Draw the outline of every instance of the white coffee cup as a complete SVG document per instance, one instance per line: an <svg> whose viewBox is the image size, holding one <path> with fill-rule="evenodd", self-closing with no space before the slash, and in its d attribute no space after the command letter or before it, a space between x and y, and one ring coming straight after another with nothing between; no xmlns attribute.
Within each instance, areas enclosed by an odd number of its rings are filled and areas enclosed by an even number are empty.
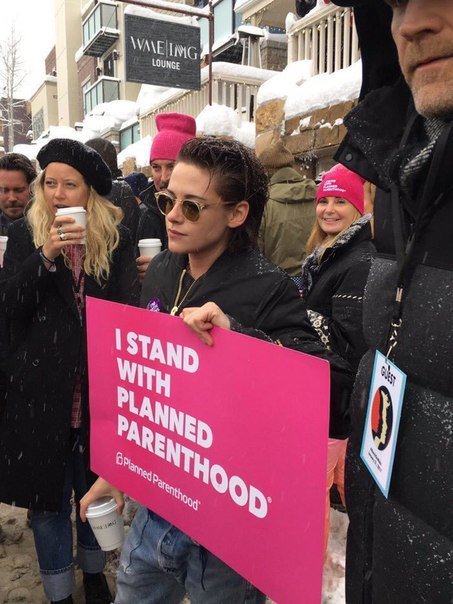
<svg viewBox="0 0 453 604"><path fill-rule="evenodd" d="M102 497L91 504L87 507L86 516L88 520L101 549L104 551L110 551L115 549L121 547L124 540L124 523L123 516L118 514L115 500L111 497Z"/></svg>
<svg viewBox="0 0 453 604"><path fill-rule="evenodd" d="M140 253L140 256L145 256L153 258L155 256L161 251L162 246L161 239L156 239L150 238L148 239L143 239L139 240L138 245Z"/></svg>
<svg viewBox="0 0 453 604"><path fill-rule="evenodd" d="M3 266L3 259L4 253L6 249L8 238L7 236L0 236L0 267Z"/></svg>
<svg viewBox="0 0 453 604"><path fill-rule="evenodd" d="M86 216L86 210L82 207L68 207L66 208L59 208L56 212L56 216L69 216L75 219L75 223L80 225L86 228L87 217ZM80 242L81 245L87 243L84 237Z"/></svg>

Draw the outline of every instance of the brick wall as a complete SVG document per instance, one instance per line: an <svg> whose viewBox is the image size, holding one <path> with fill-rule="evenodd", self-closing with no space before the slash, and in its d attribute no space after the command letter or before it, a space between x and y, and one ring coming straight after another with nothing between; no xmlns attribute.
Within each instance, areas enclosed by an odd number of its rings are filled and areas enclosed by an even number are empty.
<svg viewBox="0 0 453 604"><path fill-rule="evenodd" d="M82 86L86 81L89 77L91 80L91 84L94 84L98 78L96 72L97 61L95 57L83 55L77 63L78 77L79 113L79 121L82 121L84 116L83 107L83 103Z"/></svg>
<svg viewBox="0 0 453 604"><path fill-rule="evenodd" d="M48 75L53 75L56 70L56 47L54 46L45 59L45 74Z"/></svg>

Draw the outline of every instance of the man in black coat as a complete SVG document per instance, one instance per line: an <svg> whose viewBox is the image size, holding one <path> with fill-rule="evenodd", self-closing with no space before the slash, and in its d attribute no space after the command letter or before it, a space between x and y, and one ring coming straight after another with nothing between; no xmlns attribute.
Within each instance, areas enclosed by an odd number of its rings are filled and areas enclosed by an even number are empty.
<svg viewBox="0 0 453 604"><path fill-rule="evenodd" d="M36 177L36 171L28 158L22 154L14 153L9 153L0 158L0 236L7 236L9 228L14 222L22 217L26 206L30 199L30 185ZM8 333L7 322L0 313L0 419L3 411L5 392L5 379L1 366L7 355L7 347Z"/></svg>
<svg viewBox="0 0 453 604"><path fill-rule="evenodd" d="M377 0L355 2L362 23L380 12L387 29L374 31L374 39L389 40L390 23L403 78L383 80L382 72L374 71L373 80L367 79L369 95L344 119L348 134L337 155L337 160L379 186L375 207L375 241L377 255L370 272L364 299L364 331L369 349L360 366L352 399L352 429L346 469L346 495L350 524L348 536L346 574L347 604L405 604L409 602L445 604L453 602L453 517L451 511L453 496L452 450L453 444L453 339L449 322L453 314L453 248L451 244L451 226L453 219L453 4L444 0L425 0L387 1L392 9ZM407 376L390 489L387 498L381 493L360 457L375 350L389 357ZM395 49L370 44L356 19L365 66L382 65L382 57L396 56ZM371 91L373 84L390 84ZM393 75L399 66L396 61L392 68ZM342 0L338 4L354 4Z"/></svg>

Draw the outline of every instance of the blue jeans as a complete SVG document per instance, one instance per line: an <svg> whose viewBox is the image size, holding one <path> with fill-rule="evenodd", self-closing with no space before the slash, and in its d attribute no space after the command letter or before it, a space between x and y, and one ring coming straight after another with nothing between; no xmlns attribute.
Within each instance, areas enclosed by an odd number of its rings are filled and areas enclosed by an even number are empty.
<svg viewBox="0 0 453 604"><path fill-rule="evenodd" d="M175 527L159 516L141 506L136 515L127 536L122 550L117 581L117 595L114 604L169 604L181 602L185 594L189 593L192 604L261 604L265 602L265 596L228 566Z"/></svg>
<svg viewBox="0 0 453 604"><path fill-rule="evenodd" d="M84 572L97 573L102 572L105 564L105 554L100 548L88 523L83 523L80 519L78 511L78 503L88 489L83 454L79 445L77 431L73 431L72 450L67 461L63 493L62 508L60 512L32 511L31 523L44 591L48 599L52 601L57 601L65 598L72 594L74 587L74 573L71 512L72 513L71 497L74 490L77 507L76 521L77 535L77 562Z"/></svg>

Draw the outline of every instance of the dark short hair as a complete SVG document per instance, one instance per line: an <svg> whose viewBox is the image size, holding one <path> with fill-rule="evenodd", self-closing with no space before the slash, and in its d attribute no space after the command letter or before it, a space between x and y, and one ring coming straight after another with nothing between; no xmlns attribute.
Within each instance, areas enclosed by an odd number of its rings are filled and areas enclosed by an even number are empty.
<svg viewBox="0 0 453 604"><path fill-rule="evenodd" d="M233 201L247 201L250 207L248 216L243 225L232 230L229 246L229 250L233 252L241 251L250 247L256 247L259 228L264 210L268 197L268 178L265 170L253 151L236 140L222 137L205 136L191 139L182 146L177 158L177 162L184 162L208 171L217 194L226 202Z"/></svg>
<svg viewBox="0 0 453 604"><path fill-rule="evenodd" d="M115 146L109 140L98 137L88 140L85 144L96 151L100 155L111 171L113 179L117 179L121 177L122 173L117 164L117 152Z"/></svg>
<svg viewBox="0 0 453 604"><path fill-rule="evenodd" d="M17 171L22 171L26 178L28 185L35 179L37 175L36 171L31 162L25 155L17 153L8 153L0 158L0 170Z"/></svg>

